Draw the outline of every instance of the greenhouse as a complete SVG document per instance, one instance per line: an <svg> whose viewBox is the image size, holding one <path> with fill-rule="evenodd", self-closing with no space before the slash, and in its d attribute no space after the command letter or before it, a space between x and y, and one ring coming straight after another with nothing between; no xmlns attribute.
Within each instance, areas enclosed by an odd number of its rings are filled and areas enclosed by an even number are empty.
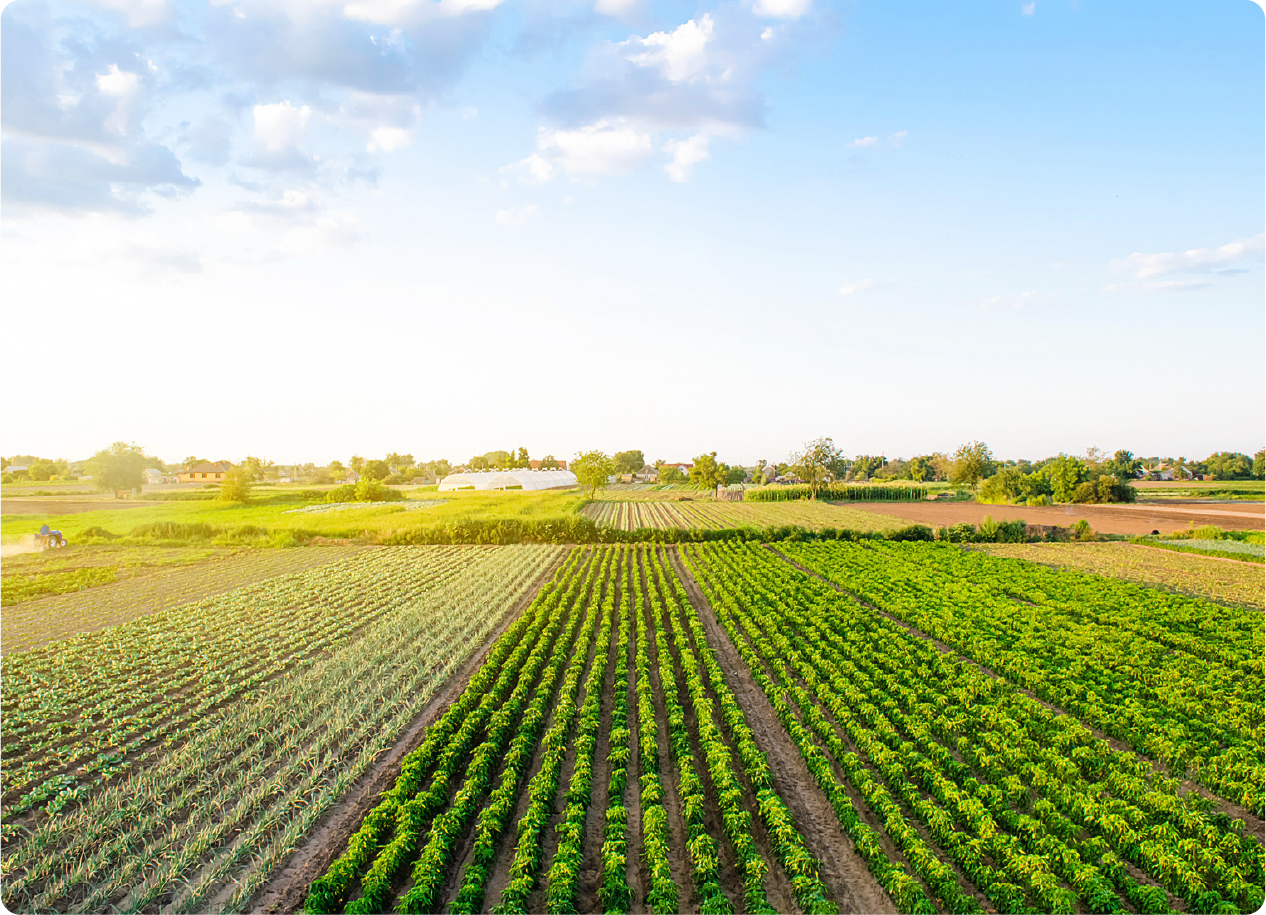
<svg viewBox="0 0 1266 915"><path fill-rule="evenodd" d="M578 483L575 474L566 470L522 470L464 472L451 474L443 478L438 487L439 491L478 490L504 490L508 489L539 490L576 487Z"/></svg>

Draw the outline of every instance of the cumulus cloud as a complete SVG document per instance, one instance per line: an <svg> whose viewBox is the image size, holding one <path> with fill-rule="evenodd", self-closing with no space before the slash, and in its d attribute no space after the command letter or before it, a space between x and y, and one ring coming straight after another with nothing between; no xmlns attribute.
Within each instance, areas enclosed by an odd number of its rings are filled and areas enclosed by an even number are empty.
<svg viewBox="0 0 1266 915"><path fill-rule="evenodd" d="M523 159L500 168L498 172L517 175L522 182L540 184L548 181L556 174L557 169L550 160L539 154L534 154Z"/></svg>
<svg viewBox="0 0 1266 915"><path fill-rule="evenodd" d="M879 142L879 138L876 136L868 136L855 139L849 145L856 148L863 148L872 146Z"/></svg>
<svg viewBox="0 0 1266 915"><path fill-rule="evenodd" d="M644 38L632 37L618 46L625 50L627 59L638 67L655 68L670 82L679 82L696 78L704 72L708 62L707 46L713 35L714 22L711 16L705 13L698 21L692 19L670 32L655 32Z"/></svg>
<svg viewBox="0 0 1266 915"><path fill-rule="evenodd" d="M497 224L510 227L521 227L525 225L540 212L536 205L529 205L524 207L499 210L494 217Z"/></svg>
<svg viewBox="0 0 1266 915"><path fill-rule="evenodd" d="M669 140L664 146L664 151L673 158L663 167L673 181L684 182L689 179L692 167L708 158L708 137L703 134L698 134L685 140Z"/></svg>
<svg viewBox="0 0 1266 915"><path fill-rule="evenodd" d="M642 0L596 0L594 7L596 12L605 15L613 16L621 19L630 17L641 5Z"/></svg>
<svg viewBox="0 0 1266 915"><path fill-rule="evenodd" d="M269 155L282 155L303 145L312 111L307 105L295 106L288 100L278 103L256 105L253 109L255 143L260 150Z"/></svg>
<svg viewBox="0 0 1266 915"><path fill-rule="evenodd" d="M624 174L638 167L653 155L654 147L651 136L621 119L613 121L602 120L571 130L541 131L538 135L538 147L541 153L573 178Z"/></svg>
<svg viewBox="0 0 1266 915"><path fill-rule="evenodd" d="M1200 273L1211 273L1237 263L1261 260L1266 246L1266 234L1260 233L1255 236L1230 242L1217 248L1201 248L1178 252L1165 252L1150 254L1136 252L1125 258L1113 260L1108 267L1113 271L1133 274L1136 279L1146 279L1153 276L1187 272Z"/></svg>
<svg viewBox="0 0 1266 915"><path fill-rule="evenodd" d="M882 140L879 136L866 136L855 139L847 145L851 148L861 149L882 147L898 148L908 135L908 131L902 130L890 135Z"/></svg>
<svg viewBox="0 0 1266 915"><path fill-rule="evenodd" d="M366 148L369 153L383 152L388 153L413 144L413 136L411 131L397 127L381 127L373 130Z"/></svg>
<svg viewBox="0 0 1266 915"><path fill-rule="evenodd" d="M851 295L855 295L867 292L875 287L875 281L871 278L866 278L859 281L847 284L840 288L839 293L846 296Z"/></svg>

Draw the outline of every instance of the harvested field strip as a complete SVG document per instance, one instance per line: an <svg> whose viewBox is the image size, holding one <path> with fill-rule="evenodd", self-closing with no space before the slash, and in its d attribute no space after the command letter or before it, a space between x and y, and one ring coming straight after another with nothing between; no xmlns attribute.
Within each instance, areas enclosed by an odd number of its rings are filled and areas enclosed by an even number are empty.
<svg viewBox="0 0 1266 915"><path fill-rule="evenodd" d="M784 803L772 788L769 766L662 551L611 547L577 551L492 656L448 713L430 730L421 748L406 758L395 788L383 794L339 858L310 887L307 912L448 911L569 911L591 900L606 911L834 911L806 846ZM590 777L607 708L607 784ZM568 761L573 766L565 798L559 797ZM605 823L603 830L587 828L592 813ZM558 841L547 840L551 819ZM509 817L519 812L513 835Z"/></svg>
<svg viewBox="0 0 1266 915"><path fill-rule="evenodd" d="M813 530L828 528L868 531L891 531L906 525L900 520L879 514L821 502L804 501L796 502L746 503L702 501L652 502L607 502L590 502L581 512L599 525L629 531L643 528L720 530L742 528L765 529L770 527L797 526Z"/></svg>
<svg viewBox="0 0 1266 915"><path fill-rule="evenodd" d="M682 549L712 606L803 753L820 785L836 800L841 823L904 912L924 907L927 899L946 911L979 911L982 899L1001 912L1027 906L1042 911L1158 911L1179 904L1198 909L1254 911L1262 904L1263 858L1261 842L1198 795L1180 793L1178 784L1132 753L1115 751L1069 716L1052 711L1004 681L937 649L932 641L837 591L753 544L716 544ZM846 779L917 873L917 881L891 866L841 788Z"/></svg>
<svg viewBox="0 0 1266 915"><path fill-rule="evenodd" d="M1064 569L1125 580L1222 603L1240 604L1266 610L1266 569L1256 565L1224 562L1197 555L1157 550L1122 542L1090 543L980 544L970 548L1001 558L1020 559Z"/></svg>
<svg viewBox="0 0 1266 915"><path fill-rule="evenodd" d="M361 548L325 547L283 550L256 550L247 555L154 571L114 583L97 585L88 591L38 598L3 610L3 628L0 634L0 652L6 655L70 637L128 623L157 612L222 594L266 579L348 559Z"/></svg>
<svg viewBox="0 0 1266 915"><path fill-rule="evenodd" d="M4 851L4 903L12 910L100 911L109 908L240 911L294 845L416 717L419 701L424 702L501 621L560 551L554 548L530 547L475 551L459 572L421 593L399 593L395 610L327 661L293 670L248 699L234 702L189 728L184 744L153 752L143 766L92 790L82 802L53 817L40 811L26 815L6 837ZM416 562L441 551L413 550Z"/></svg>

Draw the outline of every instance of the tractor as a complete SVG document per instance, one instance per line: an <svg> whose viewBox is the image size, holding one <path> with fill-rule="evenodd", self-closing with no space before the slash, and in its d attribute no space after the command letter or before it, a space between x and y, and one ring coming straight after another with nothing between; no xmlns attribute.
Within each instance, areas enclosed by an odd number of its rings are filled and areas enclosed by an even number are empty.
<svg viewBox="0 0 1266 915"><path fill-rule="evenodd" d="M67 541L60 530L50 530L49 525L42 525L38 533L35 537L36 544L41 550L45 550L63 547L67 546Z"/></svg>

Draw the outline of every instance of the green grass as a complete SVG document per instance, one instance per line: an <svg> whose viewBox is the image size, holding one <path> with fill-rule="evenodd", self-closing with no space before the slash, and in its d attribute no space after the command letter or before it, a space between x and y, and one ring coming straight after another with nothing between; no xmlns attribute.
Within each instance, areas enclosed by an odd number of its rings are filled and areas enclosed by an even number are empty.
<svg viewBox="0 0 1266 915"><path fill-rule="evenodd" d="M447 503L426 509L424 513L407 511L401 502L366 503L365 507L320 514L286 513L291 509L313 502L299 498L300 489L263 492L254 504L244 505L214 501L172 501L138 507L98 510L58 516L47 523L60 529L72 544L83 540L86 532L103 530L123 538L118 542L222 543L228 545L289 545L295 535L378 540L400 529L443 525L456 521L544 520L574 516L585 499L576 491L439 493L426 490L425 499L442 499ZM0 531L0 542L13 543L34 532L45 519L37 515L5 515ZM405 489L406 498L422 496L423 488ZM149 528L149 532L137 538L132 532Z"/></svg>
<svg viewBox="0 0 1266 915"><path fill-rule="evenodd" d="M26 575L20 574L4 575L0 582L0 604L6 607L38 597L73 592L97 585L114 582L118 571L116 566L94 566L65 571Z"/></svg>

